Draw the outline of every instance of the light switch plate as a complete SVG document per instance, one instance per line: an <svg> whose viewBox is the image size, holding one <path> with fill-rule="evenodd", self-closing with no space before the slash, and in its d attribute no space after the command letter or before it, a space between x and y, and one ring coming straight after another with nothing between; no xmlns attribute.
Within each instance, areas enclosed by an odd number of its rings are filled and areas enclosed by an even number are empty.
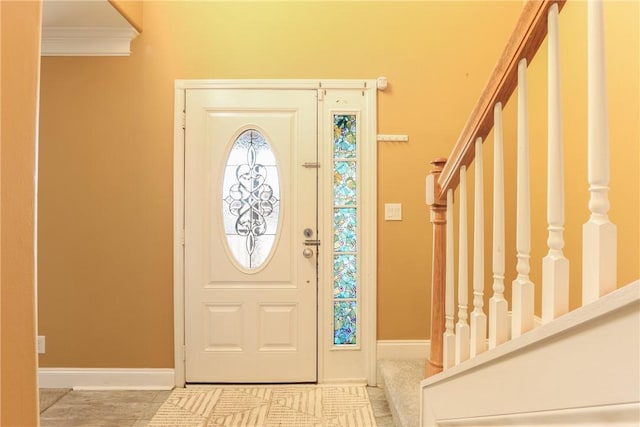
<svg viewBox="0 0 640 427"><path fill-rule="evenodd" d="M385 221L398 221L402 220L402 205L399 203L385 203Z"/></svg>

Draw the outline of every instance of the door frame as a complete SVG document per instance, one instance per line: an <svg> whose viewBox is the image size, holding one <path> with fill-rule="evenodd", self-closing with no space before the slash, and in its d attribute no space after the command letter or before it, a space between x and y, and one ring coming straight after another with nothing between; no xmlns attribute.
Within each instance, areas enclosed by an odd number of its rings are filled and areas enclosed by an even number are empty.
<svg viewBox="0 0 640 427"><path fill-rule="evenodd" d="M173 263L174 271L174 370L176 387L185 387L185 299L184 262L185 152L185 94L188 89L292 89L318 90L347 89L362 91L365 100L366 118L361 128L360 175L361 183L359 187L362 209L368 215L361 215L360 235L367 239L366 243L360 245L361 260L359 278L369 286L360 289L361 324L365 323L367 327L361 330L360 338L361 342L357 349L361 354L365 368L363 376L338 378L330 373L336 371L336 357L325 357L336 348L328 344L333 326L333 305L324 296L328 294L329 279L324 279L323 268L321 264L318 287L317 350L317 383L332 382L366 382L370 385L376 385L376 348L377 330L376 326L377 214L377 124L376 98L377 84L375 79L365 80L175 80L174 117ZM330 259L331 244L320 246L322 259ZM319 145L326 136L323 124L319 120L318 127ZM322 219L332 214L319 211L319 222L330 223ZM319 199L319 209L323 206ZM325 187L331 183L322 183ZM322 109L318 108L319 117Z"/></svg>

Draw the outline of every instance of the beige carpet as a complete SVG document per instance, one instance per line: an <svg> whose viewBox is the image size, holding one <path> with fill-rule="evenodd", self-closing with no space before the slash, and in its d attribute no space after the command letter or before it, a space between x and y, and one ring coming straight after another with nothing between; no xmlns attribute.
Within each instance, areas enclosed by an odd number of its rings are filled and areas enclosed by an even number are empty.
<svg viewBox="0 0 640 427"><path fill-rule="evenodd" d="M269 427L273 426L308 427L336 427L340 426L359 427L375 427L376 425L365 386L353 385L303 385L257 386L200 386L174 390L170 396L154 416L148 426L206 426Z"/></svg>

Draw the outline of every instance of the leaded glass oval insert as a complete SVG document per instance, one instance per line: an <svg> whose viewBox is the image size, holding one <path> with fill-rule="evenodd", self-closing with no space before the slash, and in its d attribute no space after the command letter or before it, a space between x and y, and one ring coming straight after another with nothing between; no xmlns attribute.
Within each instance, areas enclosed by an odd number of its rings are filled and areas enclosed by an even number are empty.
<svg viewBox="0 0 640 427"><path fill-rule="evenodd" d="M248 270L255 270L262 266L269 256L273 248L278 230L280 211L280 185L279 174L274 152L262 133L254 129L250 129L241 133L232 144L224 169L222 189L222 215L225 233L229 250L239 265Z"/></svg>

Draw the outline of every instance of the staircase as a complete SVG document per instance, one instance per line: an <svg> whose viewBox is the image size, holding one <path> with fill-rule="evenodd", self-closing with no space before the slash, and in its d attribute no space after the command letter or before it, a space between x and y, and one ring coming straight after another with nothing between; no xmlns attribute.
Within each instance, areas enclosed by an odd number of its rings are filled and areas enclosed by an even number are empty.
<svg viewBox="0 0 640 427"><path fill-rule="evenodd" d="M420 402L419 393L420 387L420 383L424 377L424 359L410 359L408 360L380 360L378 363L378 385L383 388L396 427L404 427L419 426Z"/></svg>
<svg viewBox="0 0 640 427"><path fill-rule="evenodd" d="M383 388L396 427L447 425L499 426L506 425L576 425L585 426L608 425L637 427L640 420L640 390L637 383L640 377L640 281L636 281L588 305L563 316L553 323L540 326L531 332L435 376L423 380L424 359L395 360L382 360L378 362L379 384ZM421 405L423 412L422 425L420 421Z"/></svg>
<svg viewBox="0 0 640 427"><path fill-rule="evenodd" d="M598 425L639 426L640 417L640 390L637 383L640 377L640 281L636 281L584 307L569 313L550 324L540 326L531 332L435 376L423 380L424 359L394 360L382 360L378 362L379 384L383 388L396 427L432 426L436 425L479 426L524 425L536 426L567 425L594 426ZM420 421L421 405L423 412L422 425Z"/></svg>
<svg viewBox="0 0 640 427"><path fill-rule="evenodd" d="M380 367L389 403L399 426L524 426L595 425L640 426L640 280L625 285L618 282L618 262L637 263L617 256L630 248L618 248L618 228L609 218L610 150L604 47L603 0L591 0L586 4L587 18L587 141L576 135L567 138L575 147L586 148L587 201L581 206L565 201L562 111L560 80L559 14L566 0L529 0L524 4L522 13L488 82L448 158L437 158L427 179L427 202L430 206L433 237L431 332L430 353L419 388L419 415L416 419L414 398L416 366L381 362ZM541 141L529 144L528 67L545 40L547 53L547 171L530 170L530 150L545 148ZM587 218L582 227L582 256L577 263L583 274L577 275L564 253L565 207ZM493 136L493 182L491 217L492 247L487 252L484 245L485 207L483 145L491 132ZM503 108L517 92L517 131L503 142ZM531 183L544 182L546 174L546 204L532 202ZM541 255L541 283L534 284L530 277L532 257ZM473 165L473 212L467 211L467 169ZM515 160L506 168L502 149L508 144L515 144ZM575 292L582 298L580 307L570 311L570 297ZM506 237L511 238L516 252L505 257ZM544 234L531 223L545 214ZM544 243L547 256L532 252L532 247ZM541 322L537 326L535 300L540 301ZM515 194L505 193L505 183L515 183ZM515 235L506 235L505 228L515 222ZM460 219L454 228L454 207ZM511 222L505 220L505 215L515 212ZM485 275L485 265L492 267L491 274ZM454 231L459 237L454 250ZM473 231L467 234L467 226L472 223ZM504 209L511 201L513 209Z"/></svg>

